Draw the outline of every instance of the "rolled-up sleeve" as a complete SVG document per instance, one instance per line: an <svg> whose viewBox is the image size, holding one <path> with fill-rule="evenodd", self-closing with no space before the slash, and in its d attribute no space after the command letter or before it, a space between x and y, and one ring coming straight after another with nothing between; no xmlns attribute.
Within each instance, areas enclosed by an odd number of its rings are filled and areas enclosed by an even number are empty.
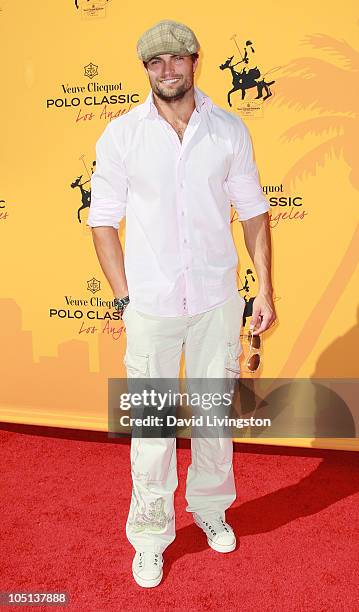
<svg viewBox="0 0 359 612"><path fill-rule="evenodd" d="M254 160L253 148L249 131L247 127L241 119L237 124L238 128L237 133L237 151L234 156L231 165L225 184L226 191L238 214L239 220L243 221L264 213L270 211L270 206L263 193L256 164Z"/></svg>
<svg viewBox="0 0 359 612"><path fill-rule="evenodd" d="M118 230L119 223L126 213L126 208L128 189L128 182L124 165L111 133L110 125L109 123L96 143L96 169L91 178L91 202L87 221L87 225L91 227L104 226L111 226Z"/></svg>

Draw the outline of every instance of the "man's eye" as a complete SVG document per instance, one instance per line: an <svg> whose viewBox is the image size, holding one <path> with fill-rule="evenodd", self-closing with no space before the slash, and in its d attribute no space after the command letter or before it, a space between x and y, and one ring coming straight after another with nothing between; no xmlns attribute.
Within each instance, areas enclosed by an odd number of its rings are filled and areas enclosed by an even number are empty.
<svg viewBox="0 0 359 612"><path fill-rule="evenodd" d="M184 58L181 56L177 56L175 57L176 61L180 61Z"/></svg>

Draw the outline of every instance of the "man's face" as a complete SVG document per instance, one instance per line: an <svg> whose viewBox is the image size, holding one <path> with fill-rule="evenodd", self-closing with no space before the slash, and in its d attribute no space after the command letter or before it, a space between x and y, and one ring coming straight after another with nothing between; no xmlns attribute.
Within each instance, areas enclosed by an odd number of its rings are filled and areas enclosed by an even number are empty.
<svg viewBox="0 0 359 612"><path fill-rule="evenodd" d="M181 98L192 88L194 79L194 73L199 59L193 60L191 56L183 56L164 54L155 57L148 61L146 69L153 92L161 99L166 101L177 100Z"/></svg>

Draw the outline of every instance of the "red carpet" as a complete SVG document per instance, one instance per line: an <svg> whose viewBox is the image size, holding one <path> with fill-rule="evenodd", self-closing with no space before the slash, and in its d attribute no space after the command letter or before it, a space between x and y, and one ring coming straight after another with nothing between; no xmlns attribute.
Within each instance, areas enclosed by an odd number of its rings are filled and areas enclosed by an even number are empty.
<svg viewBox="0 0 359 612"><path fill-rule="evenodd" d="M358 573L359 567L359 454L348 452L236 445L235 462L238 498L235 504L227 513L227 518L241 538L238 550L226 556L207 549L205 537L192 523L184 508L184 480L191 453L183 441L178 451L180 484L176 498L177 520L177 538L165 554L165 578L159 587L146 591L133 582L131 571L133 551L124 534L130 494L129 447L127 442L107 440L106 434L4 424L0 432L2 475L1 516L2 530L0 591L67 590L72 602L64 609L90 612L126 610L218 610L305 612L355 611L359 609ZM60 608L12 606L9 610L47 610Z"/></svg>

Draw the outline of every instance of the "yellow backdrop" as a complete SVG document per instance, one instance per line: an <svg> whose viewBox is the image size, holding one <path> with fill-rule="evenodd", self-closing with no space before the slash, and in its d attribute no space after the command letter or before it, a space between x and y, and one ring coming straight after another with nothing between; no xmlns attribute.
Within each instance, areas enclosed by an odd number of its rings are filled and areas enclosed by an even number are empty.
<svg viewBox="0 0 359 612"><path fill-rule="evenodd" d="M134 49L138 36L159 19L170 18L185 22L195 30L201 45L197 85L228 111L227 94L232 84L231 68L241 74L244 67L258 67L267 86L258 100L256 89L248 89L243 101L238 90L232 94L232 112L240 114L251 131L263 188L271 204L273 271L278 325L263 335L263 377L358 378L358 203L359 177L357 154L359 131L356 97L359 70L358 13L355 1L331 6L330 11L308 0L294 6L284 0L239 4L233 0L223 4L184 0L170 10L167 2L137 4L115 0L69 0L53 3L0 0L2 63L0 236L2 253L1 312L1 418L5 421L103 430L107 428L107 378L123 376L124 333L121 322L106 317L108 301L113 297L96 257L87 218L96 141L109 121L144 101L150 87ZM238 287L247 299L256 295L256 275L244 245L241 225L234 215L232 227L239 254ZM260 442L358 449L356 439L296 440L266 440ZM123 242L125 225L121 224L120 235Z"/></svg>

